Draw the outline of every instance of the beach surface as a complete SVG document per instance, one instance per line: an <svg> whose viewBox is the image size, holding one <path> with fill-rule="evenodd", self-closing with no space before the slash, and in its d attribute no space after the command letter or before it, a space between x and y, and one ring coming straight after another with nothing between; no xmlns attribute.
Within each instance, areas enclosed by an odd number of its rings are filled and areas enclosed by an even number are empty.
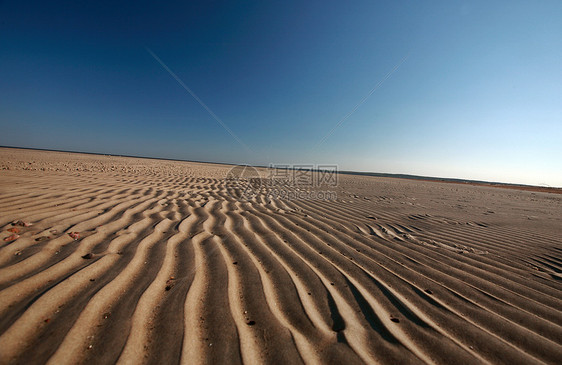
<svg viewBox="0 0 562 365"><path fill-rule="evenodd" d="M229 178L230 165L0 148L0 364L152 363L291 364L431 363L440 364L507 364L562 363L562 195L543 191L339 174L337 184L329 186L332 199L310 198L310 188L285 187L307 196L291 199L272 197L265 183L247 199L240 199L240 190ZM272 172L258 168L261 177Z"/></svg>

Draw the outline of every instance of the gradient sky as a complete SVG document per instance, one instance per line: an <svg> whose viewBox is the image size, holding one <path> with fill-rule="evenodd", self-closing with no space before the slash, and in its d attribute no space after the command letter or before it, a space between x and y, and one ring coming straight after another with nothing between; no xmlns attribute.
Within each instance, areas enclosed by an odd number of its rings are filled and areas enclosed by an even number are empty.
<svg viewBox="0 0 562 365"><path fill-rule="evenodd" d="M53 2L1 1L0 14L0 145L235 163L261 164L296 163L337 164L341 170L386 172L556 186L562 187L562 1L361 1L198 1L171 3L143 2ZM151 49L249 149L236 141L146 50ZM355 109L353 113L319 146L330 130Z"/></svg>

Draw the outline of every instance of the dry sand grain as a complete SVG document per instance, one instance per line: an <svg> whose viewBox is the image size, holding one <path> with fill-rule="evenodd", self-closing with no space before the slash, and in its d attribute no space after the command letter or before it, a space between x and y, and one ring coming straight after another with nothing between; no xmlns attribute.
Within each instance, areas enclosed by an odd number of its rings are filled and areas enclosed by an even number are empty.
<svg viewBox="0 0 562 365"><path fill-rule="evenodd" d="M510 363L561 363L562 355L562 195L552 193L399 179L340 175L337 201L271 200L260 194L248 202L237 201L227 194L224 179L231 166L145 159L11 149L0 149L0 363L89 363L266 363L271 364L316 363Z"/></svg>

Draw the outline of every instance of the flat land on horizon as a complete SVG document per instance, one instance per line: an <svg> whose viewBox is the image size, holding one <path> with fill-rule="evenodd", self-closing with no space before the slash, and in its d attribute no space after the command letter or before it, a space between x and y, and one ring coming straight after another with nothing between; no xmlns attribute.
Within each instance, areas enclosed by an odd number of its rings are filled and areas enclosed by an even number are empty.
<svg viewBox="0 0 562 365"><path fill-rule="evenodd" d="M234 198L226 179L232 166L200 163L0 148L0 364L157 363L293 364L298 363L437 363L441 364L498 363L561 363L562 351L562 195L543 191L340 174L333 199L270 199L262 188L248 202Z"/></svg>

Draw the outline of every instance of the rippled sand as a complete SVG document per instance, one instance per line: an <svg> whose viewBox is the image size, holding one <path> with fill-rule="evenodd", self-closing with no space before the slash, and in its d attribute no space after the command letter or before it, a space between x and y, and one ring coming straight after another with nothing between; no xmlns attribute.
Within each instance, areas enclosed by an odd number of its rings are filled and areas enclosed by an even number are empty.
<svg viewBox="0 0 562 365"><path fill-rule="evenodd" d="M274 364L313 363L523 363L560 363L562 354L562 194L401 179L340 175L336 201L268 199L263 190L249 201L238 201L230 195L224 179L232 166L146 159L10 149L0 149L0 363L87 363L263 363Z"/></svg>

